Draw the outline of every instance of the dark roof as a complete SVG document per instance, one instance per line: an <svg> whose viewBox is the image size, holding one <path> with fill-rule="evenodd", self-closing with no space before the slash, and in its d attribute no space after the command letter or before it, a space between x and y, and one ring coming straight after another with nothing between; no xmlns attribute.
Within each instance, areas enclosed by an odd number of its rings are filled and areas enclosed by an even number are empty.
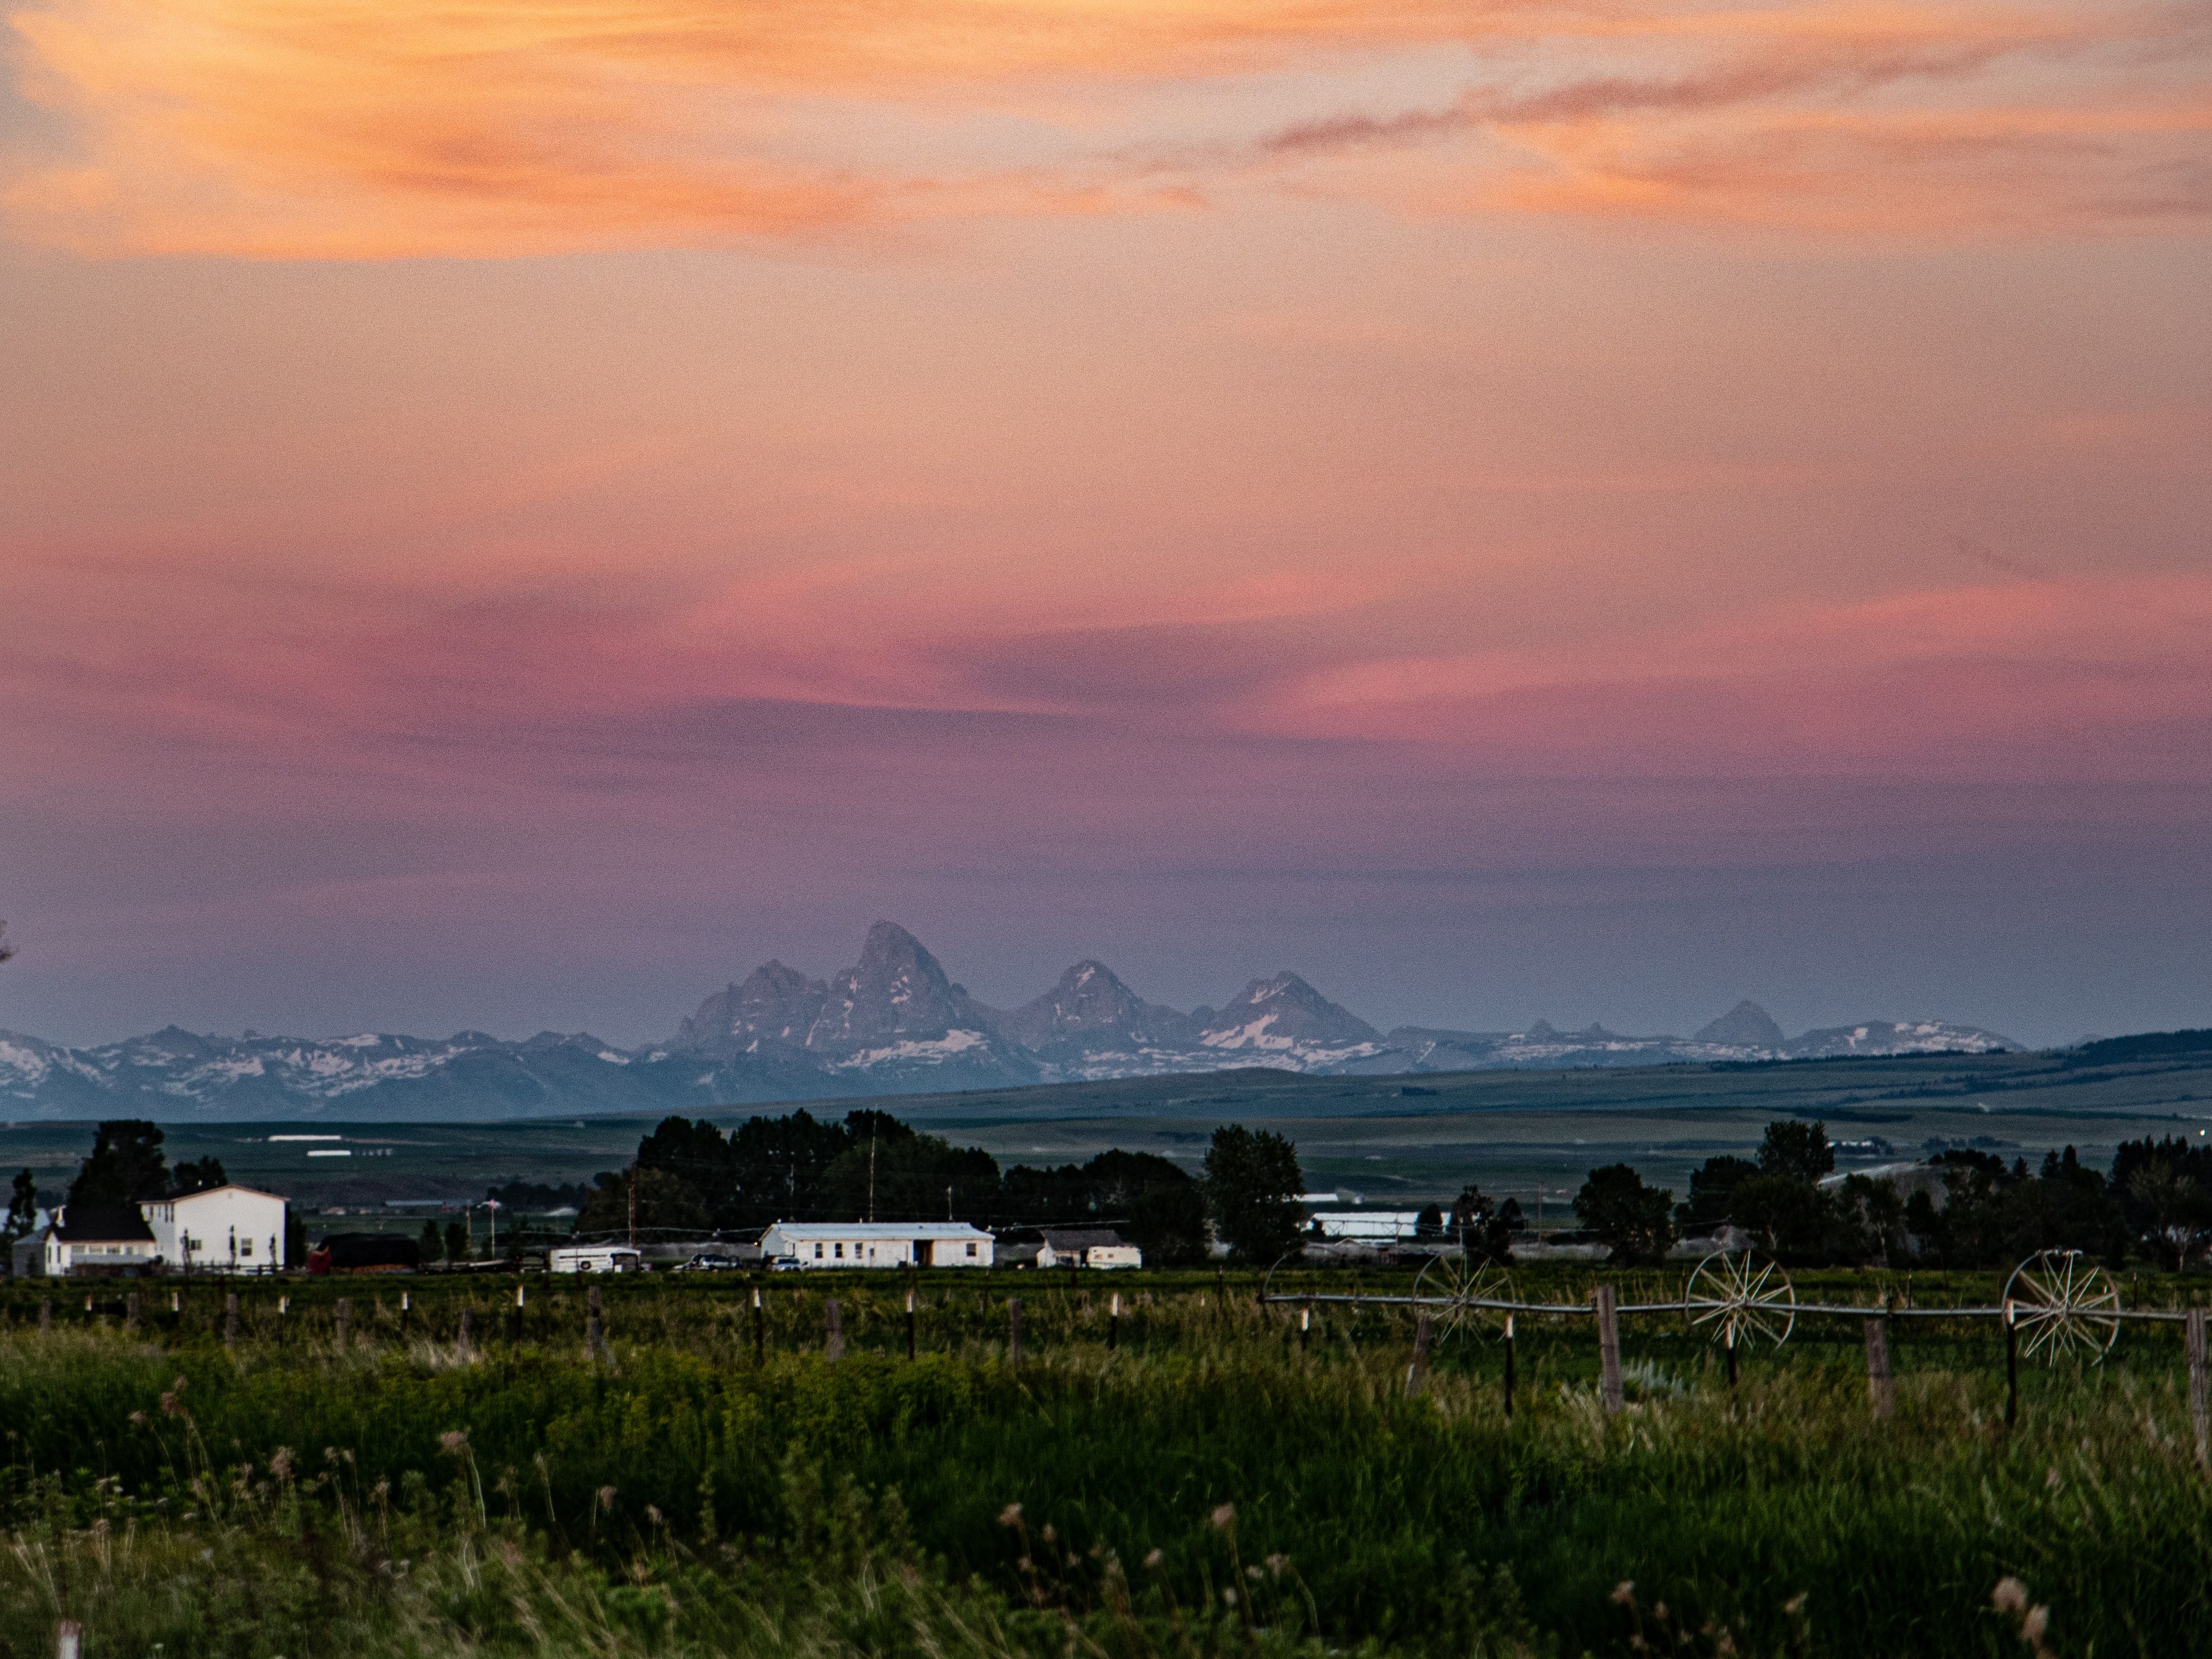
<svg viewBox="0 0 2212 1659"><path fill-rule="evenodd" d="M1083 1229L1046 1228L1042 1230L1045 1240L1055 1251L1085 1250L1094 1248L1123 1246L1127 1243L1116 1231L1103 1228Z"/></svg>
<svg viewBox="0 0 2212 1659"><path fill-rule="evenodd" d="M154 1235L138 1208L88 1206L67 1204L60 1210L54 1232L63 1243L154 1243Z"/></svg>

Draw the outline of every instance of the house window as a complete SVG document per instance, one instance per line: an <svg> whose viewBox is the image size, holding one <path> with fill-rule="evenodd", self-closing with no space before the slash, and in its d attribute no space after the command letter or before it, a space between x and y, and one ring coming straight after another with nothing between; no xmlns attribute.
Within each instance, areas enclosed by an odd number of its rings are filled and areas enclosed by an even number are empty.
<svg viewBox="0 0 2212 1659"><path fill-rule="evenodd" d="M242 1257L250 1258L253 1255L253 1248L252 1242L250 1237L240 1241L240 1254Z"/></svg>
<svg viewBox="0 0 2212 1659"><path fill-rule="evenodd" d="M841 1241L835 1245L835 1255L836 1259L843 1259L845 1253L845 1246Z"/></svg>
<svg viewBox="0 0 2212 1659"><path fill-rule="evenodd" d="M966 1255L970 1258L975 1257L977 1254L977 1245L973 1243L969 1243L966 1246Z"/></svg>
<svg viewBox="0 0 2212 1659"><path fill-rule="evenodd" d="M824 1255L824 1249L823 1244L817 1242L814 1244L813 1250L814 1258L817 1260L823 1259Z"/></svg>

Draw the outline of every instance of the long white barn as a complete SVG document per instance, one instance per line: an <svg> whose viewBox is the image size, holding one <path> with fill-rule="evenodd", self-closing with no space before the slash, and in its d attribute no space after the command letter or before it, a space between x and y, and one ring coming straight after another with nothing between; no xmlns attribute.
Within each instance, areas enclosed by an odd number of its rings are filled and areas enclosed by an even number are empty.
<svg viewBox="0 0 2212 1659"><path fill-rule="evenodd" d="M230 1183L177 1197L142 1203L140 1208L155 1238L156 1260L169 1271L269 1273L289 1266L286 1258L287 1201L280 1196Z"/></svg>
<svg viewBox="0 0 2212 1659"><path fill-rule="evenodd" d="M760 1243L765 1260L794 1261L803 1269L891 1267L909 1265L927 1267L988 1267L993 1265L994 1241L989 1233L966 1223L824 1223L779 1221L764 1231Z"/></svg>

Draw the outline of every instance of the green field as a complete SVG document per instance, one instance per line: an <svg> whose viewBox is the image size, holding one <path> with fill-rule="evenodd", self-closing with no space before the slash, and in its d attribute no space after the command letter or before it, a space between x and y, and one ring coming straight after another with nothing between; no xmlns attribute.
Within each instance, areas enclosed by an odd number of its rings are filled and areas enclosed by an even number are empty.
<svg viewBox="0 0 2212 1659"><path fill-rule="evenodd" d="M1420 1391L1407 1389L1413 1330L1405 1309L1324 1304L1303 1349L1292 1308L1258 1305L1252 1275L924 1275L909 1361L901 1279L767 1275L758 1352L748 1282L717 1275L602 1282L607 1353L589 1354L582 1286L490 1273L289 1285L143 1283L138 1329L124 1328L124 1284L23 1285L2 1293L0 1655L47 1654L58 1618L83 1620L89 1654L1036 1654L1643 1652L1885 1654L2027 1653L1991 1591L2014 1575L2048 1613L2052 1653L2187 1655L2212 1626L2212 1486L2196 1460L2177 1326L2130 1325L2106 1363L2026 1370L2018 1424L2006 1427L2002 1341L1988 1321L1896 1321L1897 1415L1873 1419L1856 1320L1805 1318L1784 1348L1750 1352L1731 1391L1711 1346L1674 1314L1624 1320L1627 1409L1602 1413L1588 1317L1522 1318L1515 1416L1504 1415L1502 1346L1465 1333L1439 1346ZM1798 1276L1807 1300L1986 1304L1995 1277L1833 1271ZM1595 1275L1550 1266L1516 1275L1528 1300L1586 1301ZM2202 1300L2203 1279L2123 1279L2134 1306ZM1679 1272L1605 1274L1630 1302L1678 1297ZM1378 1270L1335 1282L1402 1293L1411 1275ZM825 1298L836 1296L848 1352L827 1358ZM1022 1299L1024 1354L1008 1354L1008 1295ZM223 1342L227 1288L241 1297L235 1346ZM1109 1297L1126 1306L1109 1348Z"/></svg>

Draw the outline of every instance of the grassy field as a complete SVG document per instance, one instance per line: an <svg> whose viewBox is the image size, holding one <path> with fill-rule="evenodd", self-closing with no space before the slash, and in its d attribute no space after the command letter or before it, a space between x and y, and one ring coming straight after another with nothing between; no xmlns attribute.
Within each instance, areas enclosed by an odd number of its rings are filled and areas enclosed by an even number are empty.
<svg viewBox="0 0 2212 1659"><path fill-rule="evenodd" d="M2190 1654L2212 1624L2212 1489L2196 1462L2177 1327L2130 1326L2106 1364L2025 1371L2019 1424L2005 1427L2002 1340L1986 1322L1899 1322L1897 1415L1872 1418L1856 1322L1804 1320L1785 1349L1747 1354L1736 1388L1677 1315L1624 1321L1628 1409L1602 1413L1589 1319L1521 1321L1516 1415L1504 1415L1500 1346L1466 1335L1439 1346L1419 1393L1406 1388L1413 1328L1403 1309L1324 1306L1303 1350L1291 1310L1257 1306L1252 1277L1206 1274L923 1276L911 1362L898 1279L769 1279L757 1340L748 1284L721 1277L604 1282L606 1355L586 1351L584 1290L532 1278L517 1329L513 1279L487 1275L242 1288L236 1345L225 1346L222 1285L142 1285L140 1328L124 1328L120 1285L20 1287L2 1294L0 1655L47 1653L57 1618L84 1620L89 1654L515 1653L1127 1654L1358 1650L1431 1654L1673 1651L1900 1655L2030 1652L1990 1595L2010 1576L2046 1606L2052 1653ZM1805 1299L1974 1305L1996 1294L1990 1275L1800 1274ZM1586 1300L1593 1275L1547 1266L1516 1276L1530 1300ZM2143 1276L2122 1284L2133 1306L2201 1299L2203 1283ZM1629 1302L1678 1296L1680 1272L1607 1274ZM839 1299L846 1355L825 1356L827 1296ZM1022 1300L1024 1354L1009 1356L1007 1297ZM1367 1272L1364 1291L1403 1291L1408 1275ZM1109 1350L1109 1297L1126 1309Z"/></svg>

